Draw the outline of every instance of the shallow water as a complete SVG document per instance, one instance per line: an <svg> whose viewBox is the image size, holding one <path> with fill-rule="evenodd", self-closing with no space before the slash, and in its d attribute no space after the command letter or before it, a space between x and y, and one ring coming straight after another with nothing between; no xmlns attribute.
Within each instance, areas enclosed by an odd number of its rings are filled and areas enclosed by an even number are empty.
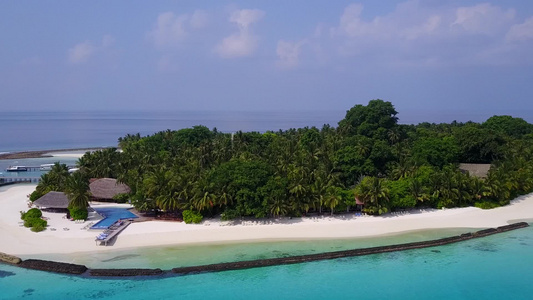
<svg viewBox="0 0 533 300"><path fill-rule="evenodd" d="M104 279L75 277L22 269L0 264L0 299L56 299L60 298L83 299L175 299L183 298L192 299L410 299L529 299L533 291L533 281L530 276L533 263L533 228L519 230L445 246L399 252L290 265L176 277L167 277L124 279Z"/></svg>
<svg viewBox="0 0 533 300"><path fill-rule="evenodd" d="M240 242L219 244L175 245L153 247L141 247L133 249L119 250L112 250L101 252L91 252L68 254L45 254L31 257L37 258L85 265L94 268L159 268L166 270L176 267L202 265L215 263L262 259L292 256L354 249L428 240L452 236L467 232L471 232L476 230L459 228L455 229L417 231L391 235L366 238L287 241L270 241Z"/></svg>

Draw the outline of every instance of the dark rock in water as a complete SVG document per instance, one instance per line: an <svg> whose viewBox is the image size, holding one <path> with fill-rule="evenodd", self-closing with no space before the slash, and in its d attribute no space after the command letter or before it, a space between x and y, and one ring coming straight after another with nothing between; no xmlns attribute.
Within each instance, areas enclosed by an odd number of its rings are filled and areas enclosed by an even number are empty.
<svg viewBox="0 0 533 300"><path fill-rule="evenodd" d="M34 289L30 288L25 290L24 289L22 298L24 298L28 296L32 296L34 291L36 290Z"/></svg>
<svg viewBox="0 0 533 300"><path fill-rule="evenodd" d="M441 251L439 250L431 250L431 252L437 253L441 253Z"/></svg>
<svg viewBox="0 0 533 300"><path fill-rule="evenodd" d="M473 249L478 251L487 252L496 252L498 251L497 247L493 244L483 242L473 246Z"/></svg>
<svg viewBox="0 0 533 300"><path fill-rule="evenodd" d="M127 277L136 276L149 276L160 275L164 272L160 269L91 269L89 272L91 276L103 276L120 277L129 276Z"/></svg>
<svg viewBox="0 0 533 300"><path fill-rule="evenodd" d="M523 242L521 242L520 245L528 246L530 244Z"/></svg>
<svg viewBox="0 0 533 300"><path fill-rule="evenodd" d="M30 259L22 261L19 265L24 268L54 272L58 273L75 274L83 274L87 269L87 267L83 265L80 265L65 263L50 261L33 259Z"/></svg>
<svg viewBox="0 0 533 300"><path fill-rule="evenodd" d="M16 275L16 273L7 271L4 271L0 270L0 278L2 278L10 276Z"/></svg>
<svg viewBox="0 0 533 300"><path fill-rule="evenodd" d="M108 297L108 298L114 296L115 294L115 292L114 291L106 290L100 290L102 291L95 292L91 294L85 296L85 298L92 299L100 299Z"/></svg>

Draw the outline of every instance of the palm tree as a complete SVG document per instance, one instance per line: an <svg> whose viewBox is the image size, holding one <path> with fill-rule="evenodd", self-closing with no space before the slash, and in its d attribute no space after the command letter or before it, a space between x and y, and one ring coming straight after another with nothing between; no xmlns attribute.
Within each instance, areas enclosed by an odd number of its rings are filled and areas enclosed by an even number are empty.
<svg viewBox="0 0 533 300"><path fill-rule="evenodd" d="M354 193L356 197L360 199L365 203L367 211L371 213L382 214L388 212L388 208L384 205L382 203L389 200L389 193L388 189L384 185L382 179L375 177L365 177L356 187Z"/></svg>
<svg viewBox="0 0 533 300"><path fill-rule="evenodd" d="M471 193L474 201L478 201L481 200L484 195L486 188L483 180L480 179L476 177L473 177L471 183L470 182Z"/></svg>
<svg viewBox="0 0 533 300"><path fill-rule="evenodd" d="M269 212L275 217L277 217L281 215L286 215L288 211L288 206L283 198L279 197L273 197L269 202Z"/></svg>
<svg viewBox="0 0 533 300"><path fill-rule="evenodd" d="M80 172L76 172L69 176L66 182L66 186L65 190L66 194L70 201L69 204L69 208L78 209L83 209L87 207L90 198L89 187L89 183L87 178Z"/></svg>
<svg viewBox="0 0 533 300"><path fill-rule="evenodd" d="M409 183L409 190L411 194L417 201L422 202L423 202L429 199L429 195L427 194L425 189L421 182L418 178L413 178Z"/></svg>
<svg viewBox="0 0 533 300"><path fill-rule="evenodd" d="M340 196L337 192L337 188L330 186L327 190L325 198L325 202L324 204L330 208L331 214L332 215L333 215L335 207L339 204L342 199L341 194Z"/></svg>

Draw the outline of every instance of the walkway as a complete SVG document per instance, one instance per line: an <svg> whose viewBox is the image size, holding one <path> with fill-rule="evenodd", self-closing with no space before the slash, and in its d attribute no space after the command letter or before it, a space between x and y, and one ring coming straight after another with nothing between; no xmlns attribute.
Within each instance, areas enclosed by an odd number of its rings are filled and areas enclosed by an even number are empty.
<svg viewBox="0 0 533 300"><path fill-rule="evenodd" d="M112 225L95 239L96 244L101 243L98 245L103 245L107 246L109 241L110 241L121 233L126 227L130 225L134 221L126 220L120 220L118 221Z"/></svg>

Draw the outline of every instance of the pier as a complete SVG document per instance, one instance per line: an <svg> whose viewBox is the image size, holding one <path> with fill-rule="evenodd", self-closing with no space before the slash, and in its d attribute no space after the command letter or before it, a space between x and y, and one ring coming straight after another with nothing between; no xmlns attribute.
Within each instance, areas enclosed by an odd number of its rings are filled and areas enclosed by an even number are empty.
<svg viewBox="0 0 533 300"><path fill-rule="evenodd" d="M38 171L41 170L41 166L15 166L17 167L21 169L22 170L11 170L7 169L6 171L16 173L21 172L25 172L30 171L30 172L34 171Z"/></svg>
<svg viewBox="0 0 533 300"><path fill-rule="evenodd" d="M107 246L108 242L110 241L119 235L126 227L130 225L133 221L129 220L120 220L115 223L115 224L111 225L108 229L104 231L104 234L108 234L104 237L102 238L101 239L99 235L95 240L96 244L98 245L98 244Z"/></svg>
<svg viewBox="0 0 533 300"><path fill-rule="evenodd" d="M9 176L0 176L0 184L5 183L39 183L41 179L41 177L33 177L29 176L27 177Z"/></svg>
<svg viewBox="0 0 533 300"><path fill-rule="evenodd" d="M18 170L9 170L9 168L8 167L5 171L7 172L14 173L28 172L43 171L50 171L50 170L53 165L54 164L43 164L45 165L33 166L20 166L22 165L11 166L9 167L14 167L21 168ZM69 169L74 168L77 166L73 165L67 165L68 170Z"/></svg>

